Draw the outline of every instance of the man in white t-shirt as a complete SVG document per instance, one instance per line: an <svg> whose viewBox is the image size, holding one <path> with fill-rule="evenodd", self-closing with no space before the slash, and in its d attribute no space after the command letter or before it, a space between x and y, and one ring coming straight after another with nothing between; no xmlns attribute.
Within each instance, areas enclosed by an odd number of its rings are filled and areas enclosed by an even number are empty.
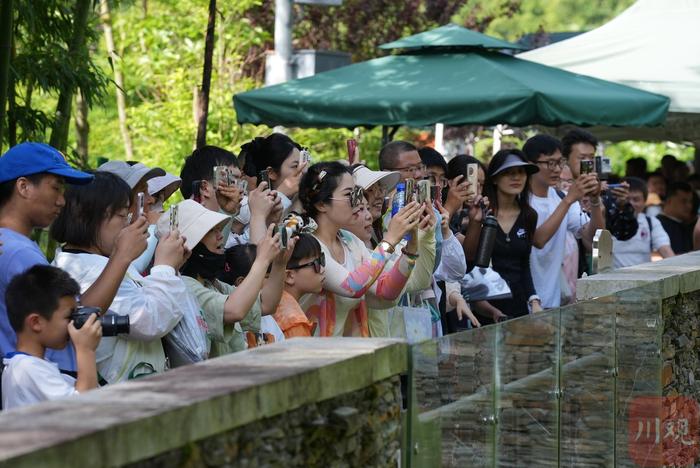
<svg viewBox="0 0 700 468"><path fill-rule="evenodd" d="M654 216L649 216L644 213L646 199L648 195L647 186L644 180L634 177L628 177L624 179L629 185L629 195L628 200L633 207L639 225L636 235L627 241L620 241L613 237L613 254L614 268L619 268L641 264L651 261L652 252L657 251L664 258L674 256L669 237L659 220Z"/></svg>
<svg viewBox="0 0 700 468"><path fill-rule="evenodd" d="M566 232L571 232L577 238L581 238L585 246L589 249L596 230L604 228L605 224L600 198L600 184L595 174L580 175L571 186L567 194L560 193L554 188L559 181L561 169L565 163L561 150L561 143L555 138L548 135L540 134L529 139L523 147L523 151L529 160L538 165L540 170L530 177L530 204L538 213L537 229L533 238L533 247L530 258L530 266L534 285L544 308L559 307L561 297L561 269L565 250ZM578 201L586 195L590 197L592 211L590 216L583 211Z"/></svg>

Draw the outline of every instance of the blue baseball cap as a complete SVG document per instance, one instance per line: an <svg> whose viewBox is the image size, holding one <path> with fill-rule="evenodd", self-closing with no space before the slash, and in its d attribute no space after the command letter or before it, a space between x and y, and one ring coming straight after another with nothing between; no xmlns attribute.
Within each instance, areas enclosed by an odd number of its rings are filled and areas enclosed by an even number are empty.
<svg viewBox="0 0 700 468"><path fill-rule="evenodd" d="M43 173L48 173L63 177L69 184L87 184L93 179L93 175L76 170L69 166L61 152L49 145L35 142L24 142L9 149L0 159L0 183L2 183L22 177Z"/></svg>

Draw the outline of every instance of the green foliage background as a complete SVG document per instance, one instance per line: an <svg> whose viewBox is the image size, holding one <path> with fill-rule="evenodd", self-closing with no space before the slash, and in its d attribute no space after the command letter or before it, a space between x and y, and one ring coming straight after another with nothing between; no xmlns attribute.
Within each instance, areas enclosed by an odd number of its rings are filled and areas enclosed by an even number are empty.
<svg viewBox="0 0 700 468"><path fill-rule="evenodd" d="M108 61L104 41L98 31L99 42L94 45L93 59L107 77L112 77L112 66L121 67L124 74L128 108L128 121L136 159L177 174L184 158L193 150L196 128L193 116L193 95L201 79L208 0L148 0L148 13L144 15L141 2L120 2L112 11L114 35L120 59L115 64ZM261 86L245 70L263 58L261 54L271 41L272 30L249 18L262 8L269 8L271 3L260 0L237 0L232 2L218 2L217 33L211 91L207 142L238 151L241 144L256 136L270 133L270 128L237 125L231 97L236 93ZM541 27L550 32L585 30L599 26L629 6L634 0L466 0L453 17L453 21L512 41L525 33L534 33ZM114 83L108 83L106 94L92 107L89 117L90 129L89 152L92 165L100 157L124 159L124 151L118 124ZM661 143L625 142L606 147L606 153L613 156L616 171L623 169L625 159L641 155L647 158L650 169L655 168L663 154L670 153L685 160L692 159L692 148L681 145ZM349 130L288 129L289 134L297 141L310 147L316 160L345 157L345 139L353 135ZM380 129L360 131L361 155L374 167L381 142ZM49 93L35 93L34 104L48 112L55 107L55 96ZM481 130L476 155L486 159L491 142L489 130ZM401 129L395 138L415 139L422 129ZM505 142L516 146L521 140L510 138ZM346 26L339 23L337 27L346 33Z"/></svg>

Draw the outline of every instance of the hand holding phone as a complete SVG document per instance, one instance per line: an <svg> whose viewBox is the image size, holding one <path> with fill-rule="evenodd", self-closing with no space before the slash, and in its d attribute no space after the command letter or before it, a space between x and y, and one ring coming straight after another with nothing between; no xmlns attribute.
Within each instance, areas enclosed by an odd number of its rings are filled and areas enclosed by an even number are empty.
<svg viewBox="0 0 700 468"><path fill-rule="evenodd" d="M266 169L261 171L260 172L258 176L258 185L259 185L263 182L267 182L267 189L271 189L269 174L268 170Z"/></svg>

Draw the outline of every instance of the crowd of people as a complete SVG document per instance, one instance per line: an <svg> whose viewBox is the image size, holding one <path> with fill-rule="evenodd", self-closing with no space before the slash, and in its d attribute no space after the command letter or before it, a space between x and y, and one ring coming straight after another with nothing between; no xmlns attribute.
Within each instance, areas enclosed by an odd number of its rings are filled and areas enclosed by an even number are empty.
<svg viewBox="0 0 700 468"><path fill-rule="evenodd" d="M576 128L559 140L544 133L531 137L521 149L502 149L486 164L471 155L444 156L431 147L419 148L405 141L389 142L378 153L379 171L349 161L315 162L307 149L280 132L244 144L239 155L215 146L200 147L185 159L179 177L139 163L109 161L89 173L70 168L61 153L46 144L26 142L13 147L0 158L0 343L3 355L2 406L7 409L74 394L219 356L296 337L400 337L416 340L508 320L574 302L576 279L590 272L590 254L596 229L608 229L614 237L614 265L621 268L700 248L699 177L672 156L665 156L659 172L648 173L644 158L630 159L624 179L607 173L594 135ZM35 229L47 229L58 245L52 264L31 237ZM490 294L489 281L504 285L505 294ZM167 202L179 188L184 202Z"/></svg>

